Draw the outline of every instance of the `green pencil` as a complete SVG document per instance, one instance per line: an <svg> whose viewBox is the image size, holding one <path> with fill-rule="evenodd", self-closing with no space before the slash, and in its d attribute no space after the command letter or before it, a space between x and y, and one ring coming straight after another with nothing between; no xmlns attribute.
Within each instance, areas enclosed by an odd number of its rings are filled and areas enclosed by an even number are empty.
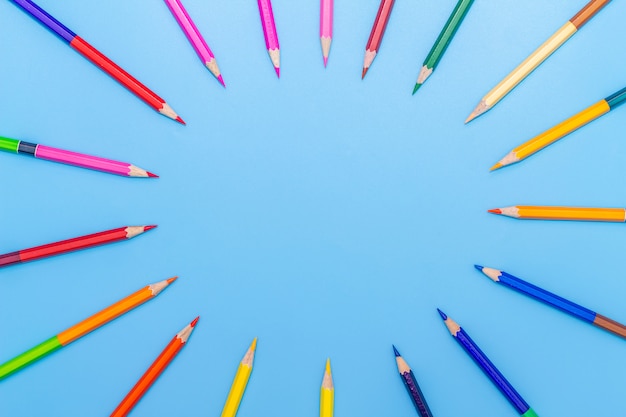
<svg viewBox="0 0 626 417"><path fill-rule="evenodd" d="M452 13L424 62L413 91L414 95L421 86L432 73L438 64L453 38L474 1L475 0L459 0Z"/></svg>

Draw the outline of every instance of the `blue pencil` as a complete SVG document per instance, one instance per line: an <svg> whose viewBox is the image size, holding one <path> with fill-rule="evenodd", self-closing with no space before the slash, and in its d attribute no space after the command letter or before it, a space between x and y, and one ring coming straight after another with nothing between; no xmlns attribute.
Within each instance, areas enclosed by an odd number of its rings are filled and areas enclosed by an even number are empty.
<svg viewBox="0 0 626 417"><path fill-rule="evenodd" d="M523 417L539 417L535 412L525 401L475 343L465 331L454 321L445 314L441 310L437 309L439 313L451 334L456 340L472 358L475 362L491 380L518 412Z"/></svg>
<svg viewBox="0 0 626 417"><path fill-rule="evenodd" d="M505 272L491 268L475 265L475 268L495 282L504 285L517 291L558 309L573 316L624 338L626 338L626 326L561 297L536 286Z"/></svg>
<svg viewBox="0 0 626 417"><path fill-rule="evenodd" d="M433 417L428 405L419 385L411 368L402 357L394 345L393 348L399 373L413 403L420 417Z"/></svg>

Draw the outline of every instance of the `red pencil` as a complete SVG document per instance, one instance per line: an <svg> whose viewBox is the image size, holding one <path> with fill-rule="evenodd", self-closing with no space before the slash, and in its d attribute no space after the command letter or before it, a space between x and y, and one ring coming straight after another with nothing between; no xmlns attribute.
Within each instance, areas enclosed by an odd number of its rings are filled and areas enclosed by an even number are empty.
<svg viewBox="0 0 626 417"><path fill-rule="evenodd" d="M369 68L373 62L379 49L395 0L381 0L380 6L366 46L362 76L362 80L364 78Z"/></svg>
<svg viewBox="0 0 626 417"><path fill-rule="evenodd" d="M179 332L170 342L135 385L109 417L125 417L130 412L163 372L180 351L186 344L199 318L199 316Z"/></svg>
<svg viewBox="0 0 626 417"><path fill-rule="evenodd" d="M61 241L18 251L0 255L0 268L14 264L31 261L91 247L115 242L130 239L147 231L157 227L155 224L148 226L131 226L114 229Z"/></svg>

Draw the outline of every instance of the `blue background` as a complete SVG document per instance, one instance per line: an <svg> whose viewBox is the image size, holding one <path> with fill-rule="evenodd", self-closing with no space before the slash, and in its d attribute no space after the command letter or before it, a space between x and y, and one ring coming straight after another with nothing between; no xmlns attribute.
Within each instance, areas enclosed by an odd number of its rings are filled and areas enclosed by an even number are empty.
<svg viewBox="0 0 626 417"><path fill-rule="evenodd" d="M436 416L513 416L515 412L448 334L434 308L439 307L461 324L541 416L620 415L623 405L626 343L621 339L492 283L472 268L474 263L500 268L615 319L625 321L624 224L518 221L486 214L488 208L520 204L626 207L624 109L617 110L520 164L490 174L488 168L517 145L624 86L625 3L610 4L493 110L466 127L462 122L486 92L585 4L585 0L477 0L435 73L414 97L410 95L420 67L456 1L397 1L379 53L364 82L360 78L364 50L379 0L336 2L335 31L328 69L323 69L319 38L319 2L274 0L274 10L281 46L281 79L277 80L265 47L255 0L186 0L185 5L216 55L228 88L224 90L199 61L163 1L110 0L102 2L40 0L41 6L168 101L188 123L187 128L157 114L8 1L0 2L0 135L134 163L161 176L158 180L134 180L8 154L0 155L3 196L0 205L0 253L128 225L158 224L160 228L134 240L3 269L0 284L0 361L5 361L149 283L175 275L182 277L158 298L0 383L1 416L108 416L170 339L198 313L202 317L190 342L134 410L132 416L219 416L239 361L254 336L260 337L256 364L238 416L317 416L325 357L332 357L337 416L416 416L398 375L391 347L393 342L412 366Z"/></svg>

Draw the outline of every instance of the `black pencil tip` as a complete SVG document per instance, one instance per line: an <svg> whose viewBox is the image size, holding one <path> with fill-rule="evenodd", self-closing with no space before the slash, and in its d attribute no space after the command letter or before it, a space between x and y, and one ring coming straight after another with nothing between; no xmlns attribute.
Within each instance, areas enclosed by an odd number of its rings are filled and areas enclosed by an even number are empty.
<svg viewBox="0 0 626 417"><path fill-rule="evenodd" d="M447 315L438 308L437 309L437 310L444 321L448 319Z"/></svg>
<svg viewBox="0 0 626 417"><path fill-rule="evenodd" d="M484 267L479 265L474 265L474 267L478 270L482 272Z"/></svg>
<svg viewBox="0 0 626 417"><path fill-rule="evenodd" d="M392 345L394 352L394 353L396 357L400 357L401 355L396 348L395 345Z"/></svg>

